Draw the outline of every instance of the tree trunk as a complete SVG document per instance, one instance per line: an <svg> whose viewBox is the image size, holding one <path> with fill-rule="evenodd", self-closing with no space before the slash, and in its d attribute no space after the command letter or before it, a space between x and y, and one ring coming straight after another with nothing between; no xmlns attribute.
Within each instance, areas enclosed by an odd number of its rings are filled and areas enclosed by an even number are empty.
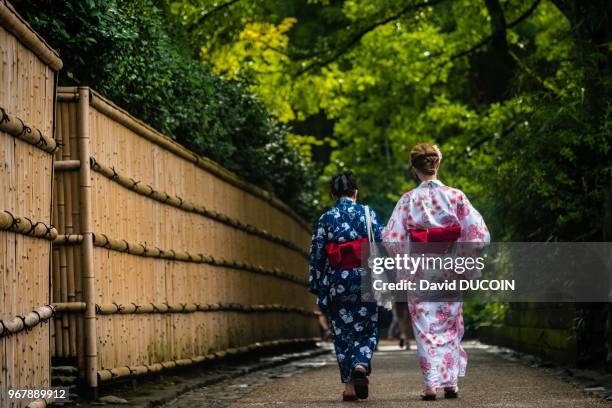
<svg viewBox="0 0 612 408"><path fill-rule="evenodd" d="M608 0L552 0L558 9L564 14L571 24L580 63L584 69L585 103L592 120L599 124L603 119L607 106L612 97L612 85L610 80L612 73L612 53L608 47L612 40L612 2Z"/></svg>
<svg viewBox="0 0 612 408"><path fill-rule="evenodd" d="M516 65L509 53L507 38L507 25L502 6L498 0L483 0L490 16L490 21L492 36L491 45L488 50L474 54L470 61L472 81L474 88L474 94L477 103L490 103L504 100L511 96L512 85L515 75L515 71Z"/></svg>

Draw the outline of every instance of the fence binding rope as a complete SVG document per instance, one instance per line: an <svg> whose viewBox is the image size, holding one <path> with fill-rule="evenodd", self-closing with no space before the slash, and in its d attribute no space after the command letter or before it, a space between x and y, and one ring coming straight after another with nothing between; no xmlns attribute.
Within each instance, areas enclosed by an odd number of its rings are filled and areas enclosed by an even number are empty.
<svg viewBox="0 0 612 408"><path fill-rule="evenodd" d="M179 196L173 196L165 192L158 191L148 184L145 185L131 177L123 176L118 173L114 166L109 167L100 163L92 156L90 159L90 166L92 170L117 183L129 190L163 203L185 211L195 213L217 221L235 228L242 231L281 245L298 253L308 259L308 252L294 243L286 239L259 228L223 214L207 208L187 201Z"/></svg>

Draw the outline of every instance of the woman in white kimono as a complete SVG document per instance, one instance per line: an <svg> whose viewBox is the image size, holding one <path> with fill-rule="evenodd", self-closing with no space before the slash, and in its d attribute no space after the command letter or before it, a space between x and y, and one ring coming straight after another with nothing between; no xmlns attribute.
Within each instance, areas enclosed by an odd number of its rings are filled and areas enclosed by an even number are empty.
<svg viewBox="0 0 612 408"><path fill-rule="evenodd" d="M479 243L484 246L490 242L490 235L482 217L472 206L464 193L457 189L446 186L437 179L442 156L438 148L427 143L419 143L411 150L411 162L413 174L422 182L418 187L405 193L400 199L382 235L383 241L388 243L411 242L411 231L455 231L455 236L448 241ZM431 302L419 301L413 298L408 304L418 351L420 364L424 379L425 390L421 398L425 400L435 400L437 388L444 388L446 398L456 398L458 394L458 378L465 375L467 355L460 344L464 331L462 308L462 302Z"/></svg>

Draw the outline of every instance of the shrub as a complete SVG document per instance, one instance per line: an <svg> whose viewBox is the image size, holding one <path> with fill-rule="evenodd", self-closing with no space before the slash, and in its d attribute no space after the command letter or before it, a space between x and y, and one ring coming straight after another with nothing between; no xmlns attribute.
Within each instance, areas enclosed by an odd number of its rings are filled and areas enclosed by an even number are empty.
<svg viewBox="0 0 612 408"><path fill-rule="evenodd" d="M74 0L58 1L16 0L12 3L24 17L60 54L64 64L59 80L60 85L88 85L152 126L194 151L209 157L253 183L274 193L308 219L313 212L315 174L297 150L293 149L287 141L287 128L278 124L255 96L247 91L242 83L214 75L209 66L199 60L180 31L174 31L167 18L167 10L152 0Z"/></svg>

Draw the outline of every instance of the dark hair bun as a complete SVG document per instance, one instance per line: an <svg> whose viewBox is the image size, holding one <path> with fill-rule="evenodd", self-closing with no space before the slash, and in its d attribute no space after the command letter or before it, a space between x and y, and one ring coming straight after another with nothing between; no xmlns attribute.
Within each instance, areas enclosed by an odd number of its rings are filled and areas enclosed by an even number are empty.
<svg viewBox="0 0 612 408"><path fill-rule="evenodd" d="M348 171L348 172L339 173L332 177L330 185L330 195L337 197L342 197L346 196L350 197L354 195L358 188L357 183L353 176L352 177L352 172Z"/></svg>

